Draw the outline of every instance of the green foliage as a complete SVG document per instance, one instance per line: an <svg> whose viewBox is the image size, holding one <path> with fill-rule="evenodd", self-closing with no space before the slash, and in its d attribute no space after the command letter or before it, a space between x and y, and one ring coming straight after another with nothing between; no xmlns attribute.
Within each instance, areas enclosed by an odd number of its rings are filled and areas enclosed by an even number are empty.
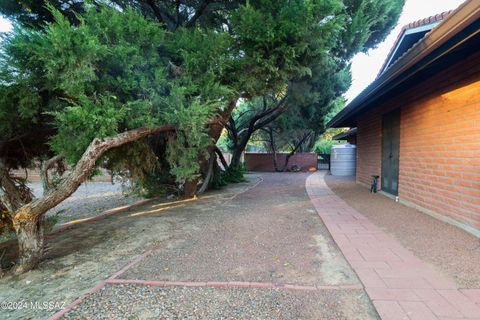
<svg viewBox="0 0 480 320"><path fill-rule="evenodd" d="M334 136L346 130L344 129L328 129L325 133L318 137L318 138L313 147L313 151L317 153L318 154L330 154L331 152L331 147L336 144L340 144L340 141L332 140L333 136Z"/></svg>
<svg viewBox="0 0 480 320"><path fill-rule="evenodd" d="M197 101L193 101L187 108L181 101L178 101L175 117L177 121L179 130L174 138L170 139L167 149L167 158L171 166L171 172L176 177L178 182L184 182L189 179L198 177L198 173L200 168L198 160L199 156L204 156L208 159L207 147L212 144L209 136L205 134L205 123L213 116L212 109L205 108L202 104Z"/></svg>
<svg viewBox="0 0 480 320"><path fill-rule="evenodd" d="M343 0L345 13L347 18L345 21L344 28L345 31L339 39L338 52L342 54L345 59L350 59L356 52L361 51L365 52L383 41L390 31L396 24L404 6L405 0Z"/></svg>
<svg viewBox="0 0 480 320"><path fill-rule="evenodd" d="M214 176L212 183L212 187L215 189L219 189L231 183L237 183L246 182L244 175L247 171L245 167L241 166L235 167L229 166L225 171L221 171L219 174Z"/></svg>
<svg viewBox="0 0 480 320"><path fill-rule="evenodd" d="M59 216L62 212L63 211L59 211L54 214L47 217L46 216L45 225L45 234L49 234L53 229L56 224L57 224L59 220Z"/></svg>
<svg viewBox="0 0 480 320"><path fill-rule="evenodd" d="M308 65L307 61L315 58L318 53L328 47L327 42L331 42L332 36L326 37L321 35L331 34L334 36L339 28L337 18L329 19L328 17L337 15L341 7L340 2L333 0L323 1L283 0L261 0L257 1L247 1L247 5L241 7L232 17L232 29L235 34L234 43L240 55L232 72L237 87L248 96L261 96L267 93L280 92L286 89L288 81L295 77L310 76L312 72Z"/></svg>
<svg viewBox="0 0 480 320"><path fill-rule="evenodd" d="M229 56L223 53L230 47L229 38L224 34L198 30L190 32L181 29L170 34L132 8L121 11L106 7L99 10L92 9L77 17L78 23L74 26L58 11L50 8L54 21L41 30L34 30L17 27L7 41L1 61L0 100L1 137L7 139L28 135L29 128L41 128L48 133L31 141L37 144L50 146L37 153L26 153L32 157L53 153L65 155L69 163L75 164L93 139L109 137L124 131L141 127L153 127L168 123L176 125L177 129L174 137L169 142L167 159L171 162L172 172L180 183L197 175L199 170L197 158L211 143L205 124L224 106L233 93L229 88L221 84L220 79L228 65ZM144 167L143 173L151 171L150 164L144 162L145 152L125 152L121 158L113 150L110 154L110 166L114 161L125 168Z"/></svg>
<svg viewBox="0 0 480 320"><path fill-rule="evenodd" d="M244 3L243 0L233 0L209 1L208 5L202 9L202 15L196 16L194 21L194 13L207 3L203 0L181 0L180 6L177 5L178 1L164 0L145 1L137 0L101 0L99 1L87 0L3 0L0 3L0 14L28 26L36 28L40 28L46 23L55 21L51 11L46 8L46 4L49 4L62 13L70 21L76 25L78 22L78 13L83 13L85 9L85 3L89 7L99 7L107 5L123 10L130 8L134 8L140 11L144 16L162 23L162 27L173 31L181 26L194 27L199 26L220 29L228 22L228 17L227 12L236 9L240 3ZM162 11L162 17L160 20L155 13L154 6L157 10Z"/></svg>
<svg viewBox="0 0 480 320"><path fill-rule="evenodd" d="M281 97L287 96L289 108L296 108L286 117L278 120L283 132L302 132L310 130L316 135L324 130L325 118L338 105L337 100L347 89L351 81L348 61L354 53L371 47L383 39L397 19L404 0L264 0L211 2L204 11L199 0L183 1L178 8L173 1L159 0L151 2L169 14L162 18L155 15L154 6L138 1L104 1L66 6L67 2L56 0L47 8L43 7L44 1L5 1L0 6L0 12L26 24L16 26L13 33L5 39L0 59L0 154L6 155L9 167L24 166L37 158L63 154L72 165L79 159L93 138L104 138L135 128L157 126L168 123L176 126L177 130L168 140L165 154L155 156L168 159L171 172L180 183L198 176L200 169L197 160L208 157L205 151L213 142L209 136L207 124L235 98L242 97L246 102L235 113L242 125ZM152 153L134 143L130 152L111 151L104 159L119 172L133 170L132 177L145 177L152 172ZM195 21L197 12L202 16Z"/></svg>
<svg viewBox="0 0 480 320"><path fill-rule="evenodd" d="M54 17L51 11L45 6L48 4L63 12L62 13L72 21L76 21L75 12L82 12L84 8L84 1L58 0L2 0L0 7L0 14L22 23L26 25L38 28L42 26L47 22L54 22Z"/></svg>
<svg viewBox="0 0 480 320"><path fill-rule="evenodd" d="M60 154L61 153L67 155L67 162L74 163L77 161L94 138L103 138L115 135L119 126L125 119L127 112L126 106L117 106L114 99L103 96L99 101L88 99L84 97L80 98L79 104L75 103L71 106L67 107L61 111L52 113L55 117L58 131L56 135L52 137L50 142L53 150ZM72 137L76 137L75 143L71 143Z"/></svg>
<svg viewBox="0 0 480 320"><path fill-rule="evenodd" d="M341 1L279 1L274 3L270 1L253 1L242 8L243 12L236 30L242 43L253 51L246 51L242 58L245 65L249 66L244 76L247 83L242 83L242 88L246 88L248 101L242 103L232 115L234 130L229 128L229 141L224 144L233 150L244 147L238 142L241 132L246 132L250 123L263 111L274 107L277 97L286 96L288 106L281 117L264 117L259 123L273 132L276 150L293 150L301 141L300 151L310 149L317 136L325 131L327 122L343 107L345 102L342 96L348 89L351 83L351 78L349 61L355 53L367 50L383 40L396 22L404 4L403 0L347 0ZM256 134L256 139L269 141L270 137L264 131ZM244 150L235 150L239 153Z"/></svg>
<svg viewBox="0 0 480 320"><path fill-rule="evenodd" d="M313 151L318 154L330 154L331 152L331 147L339 142L332 140L328 140L320 138L315 144L313 148Z"/></svg>

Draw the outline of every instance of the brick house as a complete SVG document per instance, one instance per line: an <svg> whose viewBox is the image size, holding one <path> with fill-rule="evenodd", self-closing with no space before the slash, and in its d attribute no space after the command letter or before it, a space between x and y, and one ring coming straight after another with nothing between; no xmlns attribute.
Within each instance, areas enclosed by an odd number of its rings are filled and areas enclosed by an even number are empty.
<svg viewBox="0 0 480 320"><path fill-rule="evenodd" d="M329 126L337 128L346 127L356 128L357 160L356 181L361 184L370 185L372 175L379 175L381 193L399 197L399 201L461 228L480 237L480 1L471 0L462 4L457 10L421 20L405 26L381 69L377 79L330 121Z"/></svg>

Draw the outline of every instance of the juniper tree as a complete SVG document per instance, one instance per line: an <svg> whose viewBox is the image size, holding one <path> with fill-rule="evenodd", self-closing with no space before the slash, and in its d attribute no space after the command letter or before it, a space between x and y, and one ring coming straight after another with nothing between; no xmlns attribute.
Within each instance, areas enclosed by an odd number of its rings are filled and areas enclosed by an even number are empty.
<svg viewBox="0 0 480 320"><path fill-rule="evenodd" d="M59 11L51 10L56 22L47 25L42 31L16 27L12 35L6 38L1 58L0 101L0 200L3 217L16 232L20 257L16 271L22 272L35 266L41 257L43 248L43 220L46 212L72 194L89 176L96 165L106 159L114 159L115 148L130 143L141 143L147 136L161 132L171 132L176 138L170 139L168 157L177 179L184 180L198 174L197 156L211 143L205 125L226 102L232 93L217 81L217 73L221 74L223 66L217 58L229 45L229 39L221 34L202 35L197 33L168 33L132 9L121 11L104 8L100 10L88 10L74 26ZM45 159L42 176L47 187L43 196L34 198L23 182L11 177L10 168L24 167L36 159ZM63 158L73 168L55 184L48 180L48 168ZM152 155L141 153L131 157L145 159ZM175 63L181 64L181 72L177 72Z"/></svg>

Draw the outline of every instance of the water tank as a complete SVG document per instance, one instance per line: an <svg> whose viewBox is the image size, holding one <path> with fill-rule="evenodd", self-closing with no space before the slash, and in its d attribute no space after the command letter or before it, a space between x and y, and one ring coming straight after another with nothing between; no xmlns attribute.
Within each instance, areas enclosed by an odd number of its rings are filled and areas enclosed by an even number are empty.
<svg viewBox="0 0 480 320"><path fill-rule="evenodd" d="M348 143L341 144L332 146L331 151L331 157L330 170L332 175L337 176L351 176L355 175L356 167L356 146Z"/></svg>

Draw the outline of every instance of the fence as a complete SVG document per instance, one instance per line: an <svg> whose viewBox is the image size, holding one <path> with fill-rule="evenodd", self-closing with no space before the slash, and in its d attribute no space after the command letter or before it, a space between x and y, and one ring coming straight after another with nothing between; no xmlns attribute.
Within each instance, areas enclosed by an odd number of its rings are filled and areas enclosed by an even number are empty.
<svg viewBox="0 0 480 320"><path fill-rule="evenodd" d="M273 162L273 154L269 153L245 153L245 165L249 171L255 171L274 172L275 170ZM317 171L317 153L297 153L290 157L288 165L289 170L294 166L298 166L301 171ZM277 162L279 167L283 168L286 159L287 153L277 153Z"/></svg>
<svg viewBox="0 0 480 320"><path fill-rule="evenodd" d="M321 170L330 170L330 154L319 154L318 161L318 169Z"/></svg>

